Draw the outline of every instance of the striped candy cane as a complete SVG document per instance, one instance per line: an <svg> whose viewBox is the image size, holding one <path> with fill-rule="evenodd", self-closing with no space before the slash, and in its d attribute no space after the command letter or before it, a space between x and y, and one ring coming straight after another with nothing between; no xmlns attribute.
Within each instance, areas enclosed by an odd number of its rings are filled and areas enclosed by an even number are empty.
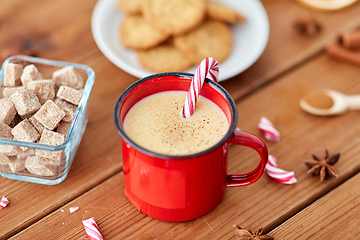
<svg viewBox="0 0 360 240"><path fill-rule="evenodd" d="M205 59L204 59L198 67L192 79L191 83L185 102L182 114L184 118L190 117L194 112L195 108L199 95L199 93L202 87L206 77L216 82L218 81L219 70L218 63L215 59L214 59L210 57Z"/></svg>
<svg viewBox="0 0 360 240"><path fill-rule="evenodd" d="M278 131L270 121L265 117L261 117L258 127L262 132L267 140L269 141L276 142L280 140L280 134Z"/></svg>
<svg viewBox="0 0 360 240"><path fill-rule="evenodd" d="M78 210L80 208L78 207L70 207L70 210L69 208L70 213L72 213Z"/></svg>
<svg viewBox="0 0 360 240"><path fill-rule="evenodd" d="M295 177L294 172L291 172L280 169L277 165L277 161L275 157L271 155L270 154L268 158L268 162L266 165L265 169L267 173L269 176L277 181L281 182L285 184L293 184L297 182L297 180Z"/></svg>
<svg viewBox="0 0 360 240"><path fill-rule="evenodd" d="M90 240L103 240L103 238L96 223L94 218L89 218L91 219L84 220L82 221L86 232Z"/></svg>
<svg viewBox="0 0 360 240"><path fill-rule="evenodd" d="M2 209L6 207L8 205L9 201L6 196L3 196L0 203L0 208Z"/></svg>

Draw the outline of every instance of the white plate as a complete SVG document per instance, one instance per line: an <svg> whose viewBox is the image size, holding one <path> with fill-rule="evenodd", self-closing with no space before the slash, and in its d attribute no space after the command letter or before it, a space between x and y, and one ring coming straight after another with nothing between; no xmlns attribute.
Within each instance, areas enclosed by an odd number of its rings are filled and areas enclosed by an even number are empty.
<svg viewBox="0 0 360 240"><path fill-rule="evenodd" d="M269 34L269 23L265 9L259 0L216 0L229 6L243 14L247 19L247 23L232 26L234 37L234 43L232 52L228 59L219 65L219 81L228 79L242 72L252 65L261 55L267 43ZM96 43L103 54L115 65L132 75L141 78L154 73L142 67L138 61L135 51L124 48L120 42L119 31L119 27L120 23L125 16L125 14L118 11L116 7L117 0L99 0L94 9L92 16L92 33ZM194 67L185 72L195 73L196 67Z"/></svg>

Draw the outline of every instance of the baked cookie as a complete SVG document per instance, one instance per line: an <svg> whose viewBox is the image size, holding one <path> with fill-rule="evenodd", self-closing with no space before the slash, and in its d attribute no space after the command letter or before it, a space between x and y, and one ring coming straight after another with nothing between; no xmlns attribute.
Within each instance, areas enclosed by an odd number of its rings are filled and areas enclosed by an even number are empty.
<svg viewBox="0 0 360 240"><path fill-rule="evenodd" d="M143 0L118 0L117 2L117 6L118 10L122 11L129 14L140 14L141 12L141 7Z"/></svg>
<svg viewBox="0 0 360 240"><path fill-rule="evenodd" d="M208 18L228 23L233 24L239 23L243 23L247 20L244 16L240 14L236 11L229 7L218 2L208 1L207 0L206 9L206 13Z"/></svg>
<svg viewBox="0 0 360 240"><path fill-rule="evenodd" d="M173 35L178 35L186 32L192 29L200 24L203 20L205 16L205 10L206 4L205 0L144 0L142 11L145 19L150 23L160 30L166 33Z"/></svg>
<svg viewBox="0 0 360 240"><path fill-rule="evenodd" d="M219 21L211 20L208 19L201 25L195 29L180 36L174 37L174 42L175 46L185 54L193 63L197 65L204 59L208 57L212 57L220 63L226 60L226 59L230 54L232 49L233 41L233 36L230 27L226 24Z"/></svg>
<svg viewBox="0 0 360 240"><path fill-rule="evenodd" d="M161 32L145 21L141 15L128 15L120 25L120 38L122 43L126 48L137 49L147 49L157 45L169 38L169 35Z"/></svg>
<svg viewBox="0 0 360 240"><path fill-rule="evenodd" d="M172 42L168 41L167 42L153 48L146 50L141 50L137 51L137 55L140 62L144 67L152 71L157 73L161 72L178 71L183 71L190 68L192 66L192 62L180 51L174 46Z"/></svg>

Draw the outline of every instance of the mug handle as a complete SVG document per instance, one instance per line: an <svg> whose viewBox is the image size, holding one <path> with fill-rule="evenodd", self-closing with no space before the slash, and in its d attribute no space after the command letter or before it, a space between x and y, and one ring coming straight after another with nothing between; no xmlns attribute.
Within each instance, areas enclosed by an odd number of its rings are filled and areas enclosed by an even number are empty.
<svg viewBox="0 0 360 240"><path fill-rule="evenodd" d="M268 159L268 151L267 147L263 141L258 137L250 133L244 132L239 129L235 129L234 133L231 138L230 143L244 146L249 147L255 150L259 154L261 159L259 164L254 170L250 172L245 174L233 175L228 175L227 180L227 187L235 187L248 185L253 183L258 180L263 173Z"/></svg>

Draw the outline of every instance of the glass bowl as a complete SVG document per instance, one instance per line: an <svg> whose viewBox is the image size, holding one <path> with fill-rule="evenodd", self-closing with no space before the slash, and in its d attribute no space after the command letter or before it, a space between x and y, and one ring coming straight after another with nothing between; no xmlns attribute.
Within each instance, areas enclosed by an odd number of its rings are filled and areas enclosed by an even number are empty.
<svg viewBox="0 0 360 240"><path fill-rule="evenodd" d="M88 106L89 98L95 79L95 73L91 68L85 65L71 63L44 59L20 55L7 58L4 62L0 71L0 90L2 99L5 65L8 63L16 63L24 65L34 64L43 76L43 79L51 79L53 72L64 67L70 66L74 67L76 73L80 75L84 81L86 80L83 91L83 95L79 103L70 126L67 132L65 141L60 145L55 146L42 144L35 142L28 142L20 141L4 138L0 138L0 175L6 178L36 183L50 185L54 185L63 181L66 177L69 171L85 130L87 124L88 114ZM30 173L25 167L25 162L30 157L38 159L37 154L40 152L47 154L58 154L59 158L56 164L40 162L42 167L46 168L47 174ZM10 154L6 151L2 151L2 149L17 149ZM12 161L12 165L4 163L9 160Z"/></svg>

